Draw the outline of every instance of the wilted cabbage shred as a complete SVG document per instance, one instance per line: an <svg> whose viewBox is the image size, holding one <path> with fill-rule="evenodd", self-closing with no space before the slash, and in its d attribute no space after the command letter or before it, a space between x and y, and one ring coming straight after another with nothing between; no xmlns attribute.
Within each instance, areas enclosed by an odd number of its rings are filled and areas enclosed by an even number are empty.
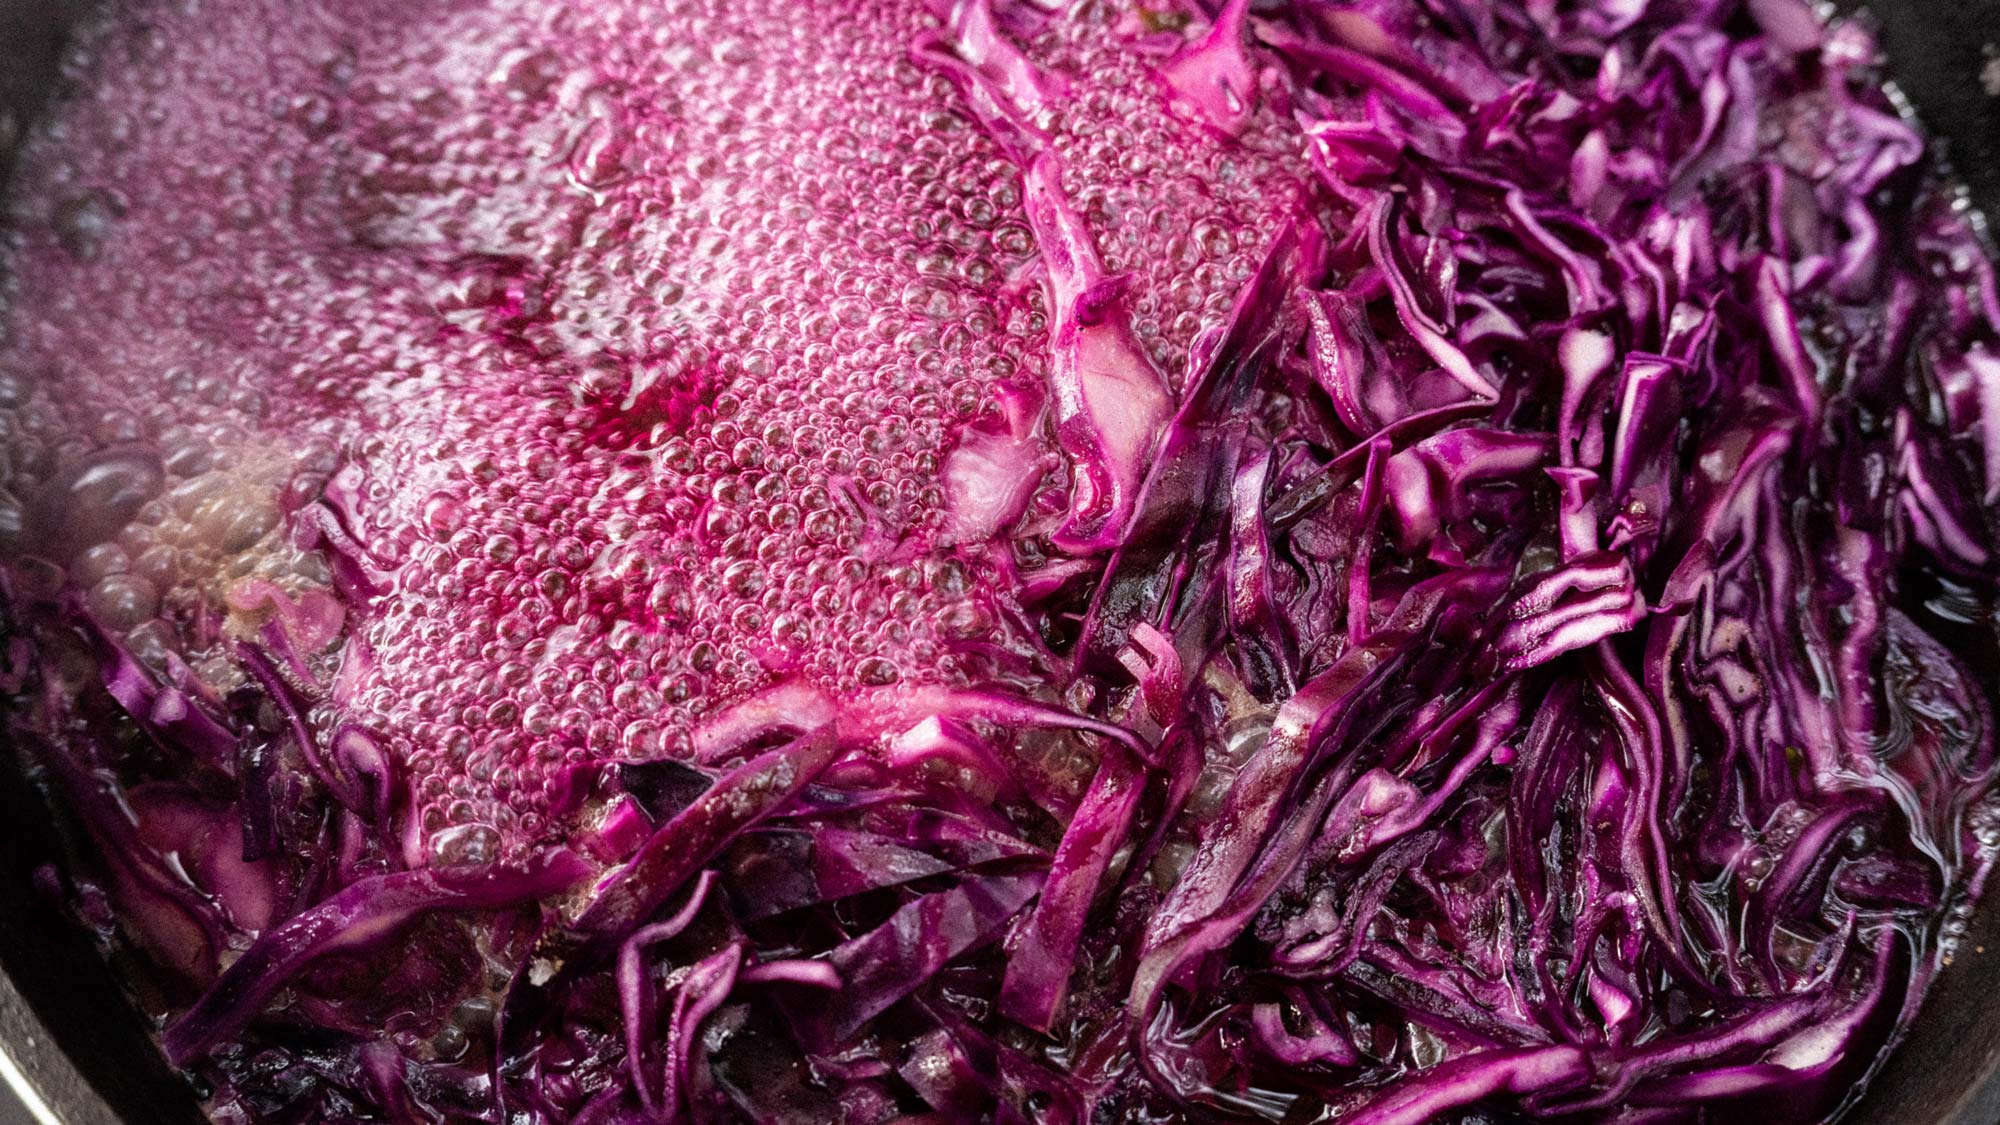
<svg viewBox="0 0 2000 1125"><path fill-rule="evenodd" d="M619 335L682 298L668 273L636 297L480 241L543 236L411 207L341 219L455 277L454 301L416 308L408 346L477 360L269 411L320 443L283 465L244 456L186 518L218 550L180 603L101 549L184 471L140 432L9 467L6 686L15 736L80 843L68 884L88 921L153 967L142 995L220 1121L1288 1122L1827 1120L1848 1105L1947 962L2000 839L1991 707L2000 492L2000 296L1985 248L1921 137L1890 101L1863 21L1826 26L1795 0L1075 4L963 0L742 16L772 38L653 43L632 67L683 57L720 91L712 110L584 129L563 158L563 253L662 248L710 263L707 320L675 322L676 350L638 355ZM765 107L873 44L889 126L790 153L687 141L762 120L728 75L824 33L827 65L763 71ZM880 152L907 164L835 183L884 193L885 235L865 198L828 190L792 208L780 190ZM767 262L835 281L803 318L751 275ZM532 83L514 61L504 105L655 96ZM88 263L101 217L54 209L46 245ZM883 387L834 393L832 340L866 348ZM1191 212L1128 211L1173 176ZM804 428L845 410L855 436L809 446ZM577 710L530 701L550 675ZM451 476L437 435L473 450ZM769 196L704 202L739 181Z"/></svg>

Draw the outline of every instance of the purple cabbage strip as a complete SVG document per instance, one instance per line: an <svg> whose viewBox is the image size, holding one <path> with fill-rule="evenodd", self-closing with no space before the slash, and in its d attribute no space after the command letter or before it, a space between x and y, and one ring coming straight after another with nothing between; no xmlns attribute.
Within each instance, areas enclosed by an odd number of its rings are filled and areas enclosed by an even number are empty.
<svg viewBox="0 0 2000 1125"><path fill-rule="evenodd" d="M452 837L473 854L431 854L389 739L341 715L370 651L351 636L337 666L313 658L395 586L397 543L371 543L362 481L348 473L291 513L293 541L327 554L338 601L246 587L234 609L270 615L253 639L217 631L235 687L217 691L178 658L153 658L0 571L8 627L0 673L42 780L99 855L73 880L81 913L161 969L166 1051L242 1119L520 1122L1326 1120L1361 1125L1549 1117L1588 1122L1827 1118L1896 1041L1951 952L1951 909L1981 889L1996 845L1992 624L2000 604L2000 325L1991 264L1918 133L1893 112L1860 24L1825 26L1797 0L1472 4L1424 0L1178 3L1085 26L1050 2L959 0L908 53L1013 165L1034 254L1014 283L1042 293L1041 385L1009 384L938 462L942 526L895 530L849 477L827 482L876 562L923 549L996 576L991 609L1010 626L951 653L984 674L839 693L790 670L687 730L680 760L588 760L559 775L569 842ZM1167 370L1143 344L1150 272L1117 256L1113 210L1070 167L1062 129L1085 84L1064 59L1111 40L1149 73L1138 94L1230 176L1240 148L1284 137L1299 185L1240 230L1236 296ZM35 511L45 524L69 490L128 515L158 467L130 450L73 465Z"/></svg>
<svg viewBox="0 0 2000 1125"><path fill-rule="evenodd" d="M491 910L526 904L573 887L587 875L589 867L568 852L553 852L520 869L428 869L397 872L362 880L265 934L224 972L202 1000L167 1029L162 1040L170 1061L185 1066L215 1044L241 1030L271 994L313 960L395 939L398 929L420 914L446 910Z"/></svg>

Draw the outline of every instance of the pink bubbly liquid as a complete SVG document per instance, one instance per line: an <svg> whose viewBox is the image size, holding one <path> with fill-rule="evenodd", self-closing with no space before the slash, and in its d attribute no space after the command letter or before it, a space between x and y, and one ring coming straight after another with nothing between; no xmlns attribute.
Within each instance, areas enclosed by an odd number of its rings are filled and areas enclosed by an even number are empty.
<svg viewBox="0 0 2000 1125"><path fill-rule="evenodd" d="M22 284L0 368L15 486L77 441L132 449L120 503L65 529L89 603L155 659L171 650L228 688L227 642L269 616L266 581L296 600L335 588L322 555L293 547L285 516L337 469L349 529L395 574L347 636L339 718L379 730L409 777L420 849L473 838L525 848L569 829L550 807L565 768L589 761L685 755L693 721L778 679L801 678L830 689L975 682L1002 670L1017 618L996 575L948 543L940 467L966 423L996 415L1009 387L1041 393L1050 317L1017 164L983 131L946 76L910 57L939 22L915 3L857 3L825 15L793 2L295 6L237 1L105 26L85 48L79 96L25 156L15 271ZM1147 60L1107 36L1104 17L1053 23L1026 45L1036 64L1080 76L1047 123L1070 200L1087 217L1107 269L1136 273L1130 327L1154 362L1177 377L1193 336L1225 311L1274 223L1303 190L1296 132L1271 119L1231 140L1167 112ZM1032 465L1030 510L1061 511L1069 478L1052 445ZM220 629L186 628L220 609Z"/></svg>

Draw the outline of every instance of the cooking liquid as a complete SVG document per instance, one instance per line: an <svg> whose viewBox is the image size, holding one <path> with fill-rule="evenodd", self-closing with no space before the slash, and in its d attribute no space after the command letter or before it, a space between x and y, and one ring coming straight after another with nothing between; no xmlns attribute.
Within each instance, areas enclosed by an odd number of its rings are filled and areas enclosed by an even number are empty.
<svg viewBox="0 0 2000 1125"><path fill-rule="evenodd" d="M157 1015L177 1014L257 939L346 884L405 872L504 869L569 846L609 881L662 817L638 807L703 767L770 749L769 719L834 718L866 729L804 803L931 784L1000 812L1042 866L1122 750L1033 720L955 724L954 699L998 696L1145 725L1133 685L1088 666L1081 623L1111 551L1088 540L1121 488L1064 427L1062 325L1086 288L1129 375L1144 464L1273 245L1360 246L1369 220L1299 121L1326 109L1271 68L1249 88L1193 47L1228 19L1181 6L961 5L952 21L916 2L299 3L193 0L91 23L72 55L69 95L27 144L14 190L0 369L0 549L43 687L21 710L87 748L52 787L102 797L141 847L227 923L212 935L159 905L131 871L78 878L80 911L166 968L141 997ZM1527 930L1442 932L1399 899L1361 929L1411 962L1356 962L1338 986L1337 1051L1275 1074L1230 1069L1247 1032L1298 1043L1312 1005L1231 975L1214 1006L1161 1007L1164 1078L1133 1063L1124 1004L1140 938L1232 810L1257 807L1256 772L1293 685L1241 653L1188 672L1185 727L1208 739L1146 789L1146 815L1185 770L1184 807L1118 901L1095 912L1062 1024L995 1031L1008 1067L1029 1055L1093 1085L1099 1120L1338 1120L1482 1050L1546 1047L1542 1014L1406 989L1437 963L1498 989ZM1752 957L1746 903L1831 813L1784 774L1737 810L1689 804L1687 833L1725 826L1699 863L1663 874L1732 993L1720 1001L1659 971L1568 977L1585 1044L1609 1057L1704 1029L1891 948L1913 1001L1957 933L2000 831L1970 776L1990 766L1990 735L1950 661L1907 620L1885 626L1880 760L1942 762L1927 790L1890 769L1867 782L1938 833L1882 842L1858 829L1840 853L1856 894L1941 872L1939 911L1878 911L1873 947L1812 918ZM283 1030L244 1031L195 1068L231 1114L330 1116L349 1101L395 1101L369 1067L415 1067L403 1096L486 1109L496 1060L516 1067L494 1024L521 981L564 984L559 941L471 910L413 923L409 962L335 961L274 1007L357 1048L298 1047ZM1296 568L1390 558L1341 631L1289 638L1318 671L1370 649L1425 574L1422 535L1400 509L1360 544L1314 528L1306 451L1286 446L1246 505L1308 513L1278 531ZM716 1070L741 1108L766 1081L802 1120L877 1120L952 1104L915 1060L894 1078L818 1054L811 1077L731 1074L784 1037L760 1001L715 1018ZM1365 401L1329 405L1303 353L1275 361L1235 433L1284 433L1295 411L1373 418L1463 408L1505 362L1424 365L1407 387L1376 371ZM1335 833L1349 805L1397 811L1418 789L1380 770L1328 815L1309 863L1240 941L1286 954L1324 943L1357 896ZM1438 897L1483 891L1509 845L1502 793L1531 712L1430 827L1445 841L1406 865ZM1524 585L1563 561L1549 498L1472 488L1430 562L1489 549ZM231 714L249 734L197 769L136 730L97 690L121 650L164 689L148 721L186 732L194 715ZM535 1079L551 1104L586 1115L626 1065L613 1028L537 1047ZM1576 820L1528 849L1565 878L1586 865L1593 803L1625 786L1629 762L1557 787ZM1769 1046L1801 1071L1888 1038L1894 1008ZM1700 652L1703 698L1757 699L1765 669L1732 638ZM1988 595L1917 568L1910 587L1945 585L1923 625L1991 629ZM1746 124L1757 146L1805 151L1828 111L1814 104ZM1394 716L1467 700L1390 683L1353 710ZM762 956L820 957L833 938L761 919ZM1561 914L1639 915L1631 889L1590 886ZM1064 1103L1009 1070L1011 1109L1059 1121ZM1528 308L1576 279L1504 260ZM1370 322L1399 362L1421 351L1415 331L1384 313ZM1611 739L1615 705L1572 706L1577 737ZM1034 886L1004 861L985 888L1021 910ZM884 891L840 913L843 939L882 923ZM1126 670L1193 656L1133 634ZM1746 456L1731 438L1700 463L1723 489ZM1834 317L1806 333L1828 355L1859 347ZM551 933L588 909L576 889L544 903ZM1351 514L1366 483L1355 457L1329 505ZM732 910L780 879L729 873ZM1437 1028L1407 1011L1433 1000L1470 1022ZM980 47L979 12L1019 56ZM260 812L230 801L273 777ZM1119 879L1137 844L1104 858ZM655 975L688 988L682 962Z"/></svg>

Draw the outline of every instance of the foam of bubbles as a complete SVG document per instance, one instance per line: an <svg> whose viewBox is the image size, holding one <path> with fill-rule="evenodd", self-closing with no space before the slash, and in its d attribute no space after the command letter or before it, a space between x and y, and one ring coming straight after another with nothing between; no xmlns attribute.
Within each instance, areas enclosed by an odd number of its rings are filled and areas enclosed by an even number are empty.
<svg viewBox="0 0 2000 1125"><path fill-rule="evenodd" d="M224 636L265 620L254 578L298 598L331 588L325 557L292 545L292 515L342 466L352 529L396 569L393 587L355 618L348 644L370 659L350 680L346 719L379 730L404 763L432 853L459 857L562 831L550 803L572 765L684 753L689 728L717 706L789 675L839 690L990 677L985 642L1008 643L1008 597L994 568L931 541L941 516L940 461L1004 386L1042 380L1048 321L1016 166L977 126L951 82L910 57L935 20L921 3L847 4L836 19L790 0L672 0L584 5L516 0L436 11L389 3L323 5L229 0L90 32L75 68L81 93L34 145L18 200L17 282L0 367L0 537L59 472L104 448L146 448L158 470L137 501L92 502L99 522L65 567L94 610L152 660L172 649L220 681L234 674L197 621L221 614ZM1089 21L1109 18L1089 8L1026 45L1032 59L1076 78L1051 130L1070 193L1112 269L1135 271L1133 330L1163 369L1177 373L1194 335L1219 317L1300 178L1272 120L1227 145L1166 113L1146 61Z"/></svg>

